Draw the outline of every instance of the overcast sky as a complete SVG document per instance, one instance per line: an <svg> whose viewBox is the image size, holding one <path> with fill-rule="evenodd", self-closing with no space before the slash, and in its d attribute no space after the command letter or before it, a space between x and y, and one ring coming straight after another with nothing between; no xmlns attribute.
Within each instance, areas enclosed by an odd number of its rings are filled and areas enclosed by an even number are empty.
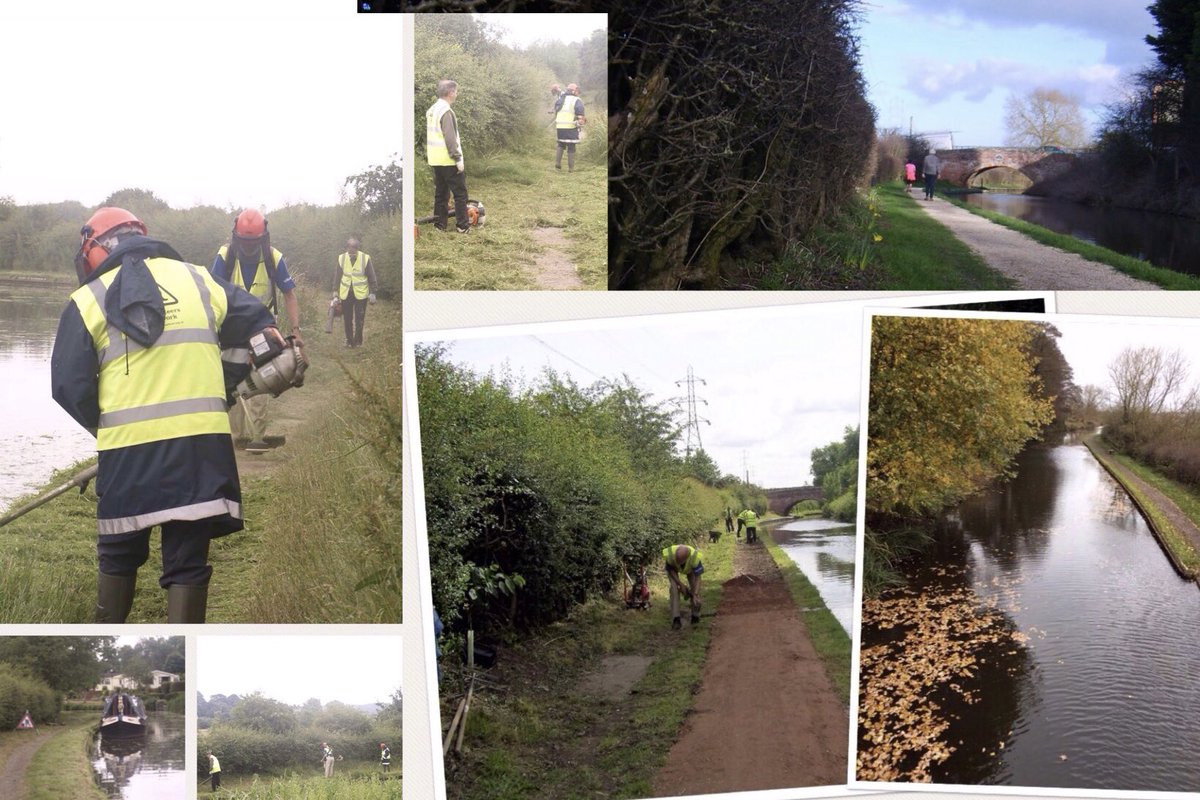
<svg viewBox="0 0 1200 800"><path fill-rule="evenodd" d="M269 636L235 635L226 636L206 635L197 637L197 690L207 698L215 694L245 695L257 692L290 705L298 705L314 697L325 703L335 700L348 704L386 703L401 685L402 665L401 659L402 639L395 635L339 635L315 634L301 636L273 634Z"/></svg>
<svg viewBox="0 0 1200 800"><path fill-rule="evenodd" d="M453 342L450 359L482 374L507 364L515 376L533 380L548 366L586 386L602 378L618 378L625 373L658 403L685 396L687 388L675 382L685 380L690 365L697 380L698 413L712 423L700 427L701 443L723 473L743 474L743 452L753 481L769 488L809 484L810 450L841 438L845 426L857 423L862 317L861 305L819 304L800 309L779 309L664 316L656 320L589 322L571 327L557 326L529 335L460 339Z"/></svg>
<svg viewBox="0 0 1200 800"><path fill-rule="evenodd" d="M575 43L585 41L595 30L607 30L607 14L551 14L525 13L521 14L474 14L475 17L502 31L501 41L513 48L522 49L536 42L552 42Z"/></svg>
<svg viewBox="0 0 1200 800"><path fill-rule="evenodd" d="M1000 145L1005 141L1004 102L1012 94L1023 95L1038 87L1054 88L1076 95L1083 103L1086 121L1093 129L1103 112L1103 105L1116 99L1120 78L1149 64L1154 56L1143 37L1158 31L1146 8L1150 0L897 0L867 0L860 32L863 68L880 127L896 127L907 133L911 115L914 132L953 131L955 145Z"/></svg>
<svg viewBox="0 0 1200 800"><path fill-rule="evenodd" d="M0 192L21 204L77 200L90 207L120 188L146 188L178 209L205 203L222 207L264 206L269 210L291 203L336 204L347 177L388 161L401 150L399 15L354 15L346 5L324 0L303 10L271 0L248 5L224 0L184 5L128 0L99 4L65 0L51 4L5 4L0 13L0 75L4 75L4 113L0 115Z"/></svg>
<svg viewBox="0 0 1200 800"><path fill-rule="evenodd" d="M1072 368L1074 381L1078 386L1092 384L1111 389L1108 367L1125 348L1156 347L1168 352L1175 350L1183 351L1191 366L1188 386L1200 384L1200 320L1179 320L1148 318L1112 318L1108 320L1092 321L1086 316L1056 317L1053 323L1063 334L1059 341L1060 349Z"/></svg>

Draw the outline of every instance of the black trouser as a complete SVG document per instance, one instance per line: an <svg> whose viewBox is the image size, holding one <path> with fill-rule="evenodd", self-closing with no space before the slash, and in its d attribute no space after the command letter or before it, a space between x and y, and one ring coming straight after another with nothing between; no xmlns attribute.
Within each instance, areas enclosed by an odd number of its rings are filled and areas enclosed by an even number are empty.
<svg viewBox="0 0 1200 800"><path fill-rule="evenodd" d="M161 527L163 568L159 583L164 589L173 584L190 585L207 585L213 571L207 562L212 530L211 520L165 522ZM148 560L151 528L147 528L134 533L100 537L97 546L100 572L111 575L131 577L136 575L139 568Z"/></svg>
<svg viewBox="0 0 1200 800"><path fill-rule="evenodd" d="M220 773L216 772L211 774L211 787L214 792L220 787Z"/></svg>
<svg viewBox="0 0 1200 800"><path fill-rule="evenodd" d="M342 305L346 343L355 346L361 345L363 340L363 329L368 301L368 298L356 299L351 291L346 299L342 300Z"/></svg>
<svg viewBox="0 0 1200 800"><path fill-rule="evenodd" d="M458 171L457 166L433 166L435 189L434 203L435 227L441 230L446 230L448 218L448 204L451 194L454 198L456 226L461 230L469 229L469 219L467 209L468 193L464 174Z"/></svg>
<svg viewBox="0 0 1200 800"><path fill-rule="evenodd" d="M727 518L725 521L726 529L727 532L734 532L734 527L732 519Z"/></svg>
<svg viewBox="0 0 1200 800"><path fill-rule="evenodd" d="M752 542L757 542L757 528L747 526L747 542L754 543Z"/></svg>

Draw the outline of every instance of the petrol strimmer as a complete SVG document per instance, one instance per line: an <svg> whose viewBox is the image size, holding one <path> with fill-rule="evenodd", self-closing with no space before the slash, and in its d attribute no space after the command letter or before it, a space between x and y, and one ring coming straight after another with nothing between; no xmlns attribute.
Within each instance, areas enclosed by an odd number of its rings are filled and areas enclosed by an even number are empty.
<svg viewBox="0 0 1200 800"><path fill-rule="evenodd" d="M486 223L486 210L483 203L480 201L468 199L467 204L467 212L469 225L472 227L483 227ZM436 221L437 215L431 215L418 218L414 221L419 224L430 223ZM448 216L452 218L456 216L453 199L451 198L448 203Z"/></svg>

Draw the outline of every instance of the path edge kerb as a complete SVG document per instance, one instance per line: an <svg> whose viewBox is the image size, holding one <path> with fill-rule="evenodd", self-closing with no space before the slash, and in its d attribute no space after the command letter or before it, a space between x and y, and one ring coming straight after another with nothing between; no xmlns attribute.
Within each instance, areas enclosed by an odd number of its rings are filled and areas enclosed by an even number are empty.
<svg viewBox="0 0 1200 800"><path fill-rule="evenodd" d="M1135 489L1140 488L1120 472L1117 465L1112 462L1096 443L1097 434L1083 438L1084 444L1101 465L1125 490L1152 532L1156 540L1179 576L1200 585L1200 571L1191 570L1182 564L1178 557L1170 547L1152 517L1151 511L1139 497Z"/></svg>

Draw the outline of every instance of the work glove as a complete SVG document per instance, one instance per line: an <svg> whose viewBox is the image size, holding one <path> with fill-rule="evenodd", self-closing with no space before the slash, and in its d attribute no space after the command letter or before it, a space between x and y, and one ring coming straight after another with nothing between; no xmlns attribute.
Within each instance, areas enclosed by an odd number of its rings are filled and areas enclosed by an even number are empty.
<svg viewBox="0 0 1200 800"><path fill-rule="evenodd" d="M465 164L464 160L460 159L460 160L456 162L456 165L458 173L463 173L465 169Z"/></svg>
<svg viewBox="0 0 1200 800"><path fill-rule="evenodd" d="M368 302L374 304L376 301L376 297L375 293L370 293L368 296Z"/></svg>

